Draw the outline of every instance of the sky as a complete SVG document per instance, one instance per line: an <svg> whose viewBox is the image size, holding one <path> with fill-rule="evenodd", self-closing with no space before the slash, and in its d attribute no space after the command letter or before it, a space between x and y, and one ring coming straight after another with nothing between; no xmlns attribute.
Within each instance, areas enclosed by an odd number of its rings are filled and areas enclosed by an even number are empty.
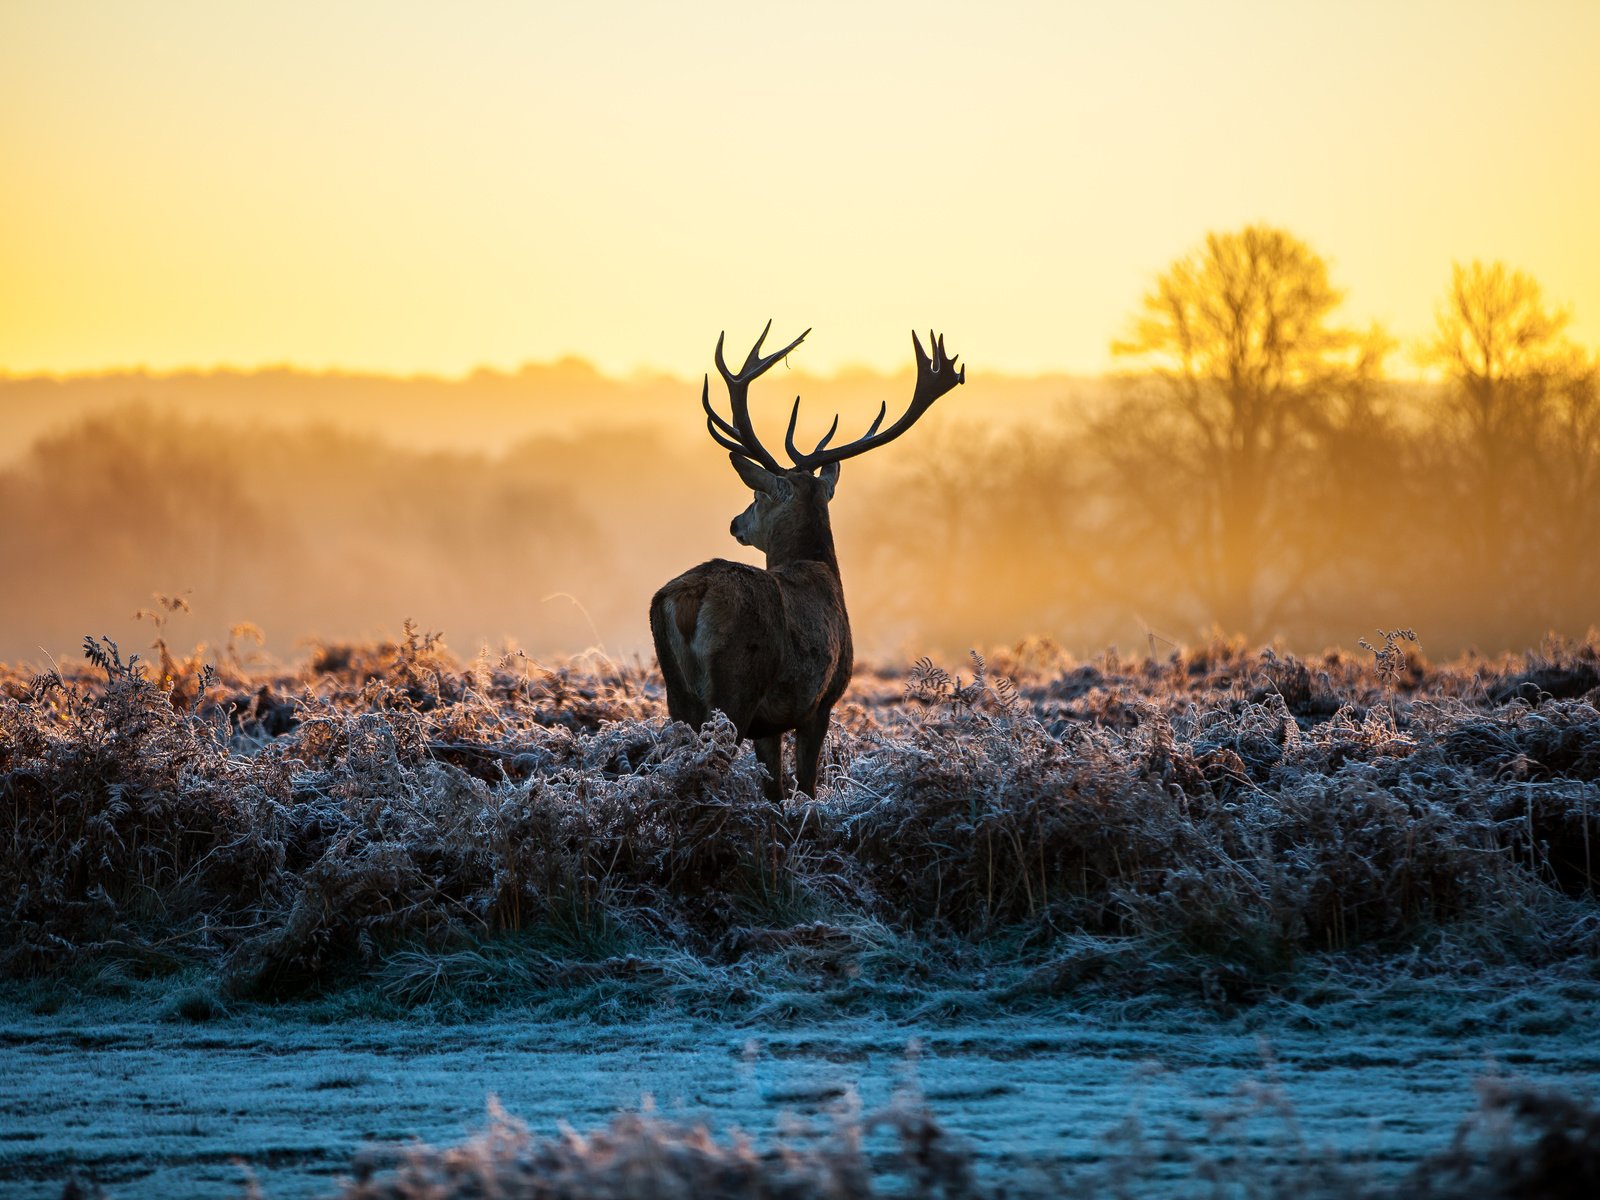
<svg viewBox="0 0 1600 1200"><path fill-rule="evenodd" d="M292 363L306 368L449 374L580 355L610 373L700 374L720 329L739 353L770 316L777 336L815 328L803 351L809 371L907 366L910 327L938 327L975 370L1099 372L1154 275L1213 231L1261 220L1286 227L1328 258L1351 322L1383 321L1404 341L1425 336L1455 260L1499 259L1533 274L1574 316L1571 334L1592 347L1600 343L1600 1L1129 0L1119 3L477 3L469 4L0 1L0 370L15 374Z"/></svg>

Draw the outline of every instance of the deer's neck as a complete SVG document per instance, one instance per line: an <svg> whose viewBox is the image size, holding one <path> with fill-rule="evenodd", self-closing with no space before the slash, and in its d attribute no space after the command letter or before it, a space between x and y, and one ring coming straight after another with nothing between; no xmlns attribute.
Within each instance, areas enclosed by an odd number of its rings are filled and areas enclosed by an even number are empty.
<svg viewBox="0 0 1600 1200"><path fill-rule="evenodd" d="M826 566L834 575L838 576L838 565L828 512L825 507L819 514L808 514L806 519L774 532L770 540L766 555L768 571L803 562L819 562Z"/></svg>

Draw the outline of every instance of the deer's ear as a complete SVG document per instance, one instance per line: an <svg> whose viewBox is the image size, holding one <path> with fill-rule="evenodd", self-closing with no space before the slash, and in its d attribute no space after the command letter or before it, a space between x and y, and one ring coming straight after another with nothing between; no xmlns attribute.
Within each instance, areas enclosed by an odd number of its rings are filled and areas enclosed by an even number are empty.
<svg viewBox="0 0 1600 1200"><path fill-rule="evenodd" d="M824 465L818 473L818 477L825 487L827 500L832 500L840 474L840 462L834 461Z"/></svg>
<svg viewBox="0 0 1600 1200"><path fill-rule="evenodd" d="M778 496L782 494L786 482L756 463L738 454L730 453L730 459L741 480L755 492Z"/></svg>

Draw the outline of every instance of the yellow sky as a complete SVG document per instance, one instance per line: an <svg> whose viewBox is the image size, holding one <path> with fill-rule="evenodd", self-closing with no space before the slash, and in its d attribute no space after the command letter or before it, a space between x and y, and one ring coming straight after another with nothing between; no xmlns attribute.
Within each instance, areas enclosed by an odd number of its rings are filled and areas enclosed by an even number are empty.
<svg viewBox="0 0 1600 1200"><path fill-rule="evenodd" d="M1574 335L1600 345L1600 9L1597 0L1378 2L863 3L194 3L0 0L0 369L16 372L273 363L446 373L579 354L616 373L645 367L698 375L720 328L741 348L768 315L785 335L813 325L804 366L904 365L910 326L936 324L978 369L1098 371L1151 276L1210 230L1261 219L1286 226L1329 258L1355 319L1380 318L1404 338L1424 333L1456 259L1499 258L1530 272L1575 313Z"/></svg>

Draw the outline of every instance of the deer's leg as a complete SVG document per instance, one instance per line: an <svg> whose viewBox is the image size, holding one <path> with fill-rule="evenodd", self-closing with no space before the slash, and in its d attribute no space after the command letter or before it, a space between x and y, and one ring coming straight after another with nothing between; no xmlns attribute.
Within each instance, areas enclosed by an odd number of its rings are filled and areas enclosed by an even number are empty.
<svg viewBox="0 0 1600 1200"><path fill-rule="evenodd" d="M813 719L797 728L795 733L797 790L815 799L818 778L820 758L830 719L830 711L825 709Z"/></svg>
<svg viewBox="0 0 1600 1200"><path fill-rule="evenodd" d="M708 708L683 680L683 672L678 663L662 656L659 660L666 685L669 717L673 720L685 722L698 730L710 715Z"/></svg>
<svg viewBox="0 0 1600 1200"><path fill-rule="evenodd" d="M753 739L755 750L758 760L767 770L769 778L765 786L765 793L768 799L780 803L784 800L785 783L782 766L782 734Z"/></svg>

